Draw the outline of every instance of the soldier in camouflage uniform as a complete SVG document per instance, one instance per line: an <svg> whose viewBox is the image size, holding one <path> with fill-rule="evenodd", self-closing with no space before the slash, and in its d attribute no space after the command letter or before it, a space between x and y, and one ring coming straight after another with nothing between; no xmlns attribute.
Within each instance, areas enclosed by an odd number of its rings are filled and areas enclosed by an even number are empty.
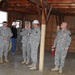
<svg viewBox="0 0 75 75"><path fill-rule="evenodd" d="M22 44L21 42L22 38L21 34L20 34L22 31L22 24L19 24L19 28L17 28L17 39L16 50L21 50Z"/></svg>
<svg viewBox="0 0 75 75"><path fill-rule="evenodd" d="M62 69L64 66L64 64L67 53L69 47L71 42L71 35L70 37L71 33L70 31L66 29L67 25L66 21L65 23L64 21L61 25L61 30L58 31L56 38L54 42L54 46L53 47L57 46L56 47L55 54L55 67L52 69L50 70L55 71L59 70L59 73L62 73Z"/></svg>
<svg viewBox="0 0 75 75"><path fill-rule="evenodd" d="M2 58L4 53L5 58L5 62L9 62L7 58L8 53L9 41L9 40L12 35L10 28L6 26L8 25L6 21L5 22L4 20L3 25L0 29L0 63L3 63L3 59Z"/></svg>
<svg viewBox="0 0 75 75"><path fill-rule="evenodd" d="M23 59L24 59L22 63L23 64L29 64L30 56L30 46L29 41L31 30L30 25L31 25L29 21L25 21L25 27L22 31L21 33L22 37L22 42L21 40L22 44L23 55Z"/></svg>
<svg viewBox="0 0 75 75"><path fill-rule="evenodd" d="M39 59L37 59L38 55L38 50L40 39L40 29L38 25L39 25L39 24L38 20L34 20L32 23L33 27L32 31L30 35L30 40L31 52L31 56L32 64L28 66L31 67L28 69L32 70L36 69L37 60Z"/></svg>

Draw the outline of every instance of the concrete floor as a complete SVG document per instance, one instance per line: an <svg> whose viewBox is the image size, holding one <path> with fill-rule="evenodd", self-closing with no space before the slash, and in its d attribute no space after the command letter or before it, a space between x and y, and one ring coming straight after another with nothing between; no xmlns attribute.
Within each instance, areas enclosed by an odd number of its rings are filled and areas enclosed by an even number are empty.
<svg viewBox="0 0 75 75"><path fill-rule="evenodd" d="M9 53L9 57L10 63L6 63L0 64L0 75L75 75L75 53L68 53L66 60L64 70L63 68L63 72L64 73L60 74L57 72L51 72L50 69L54 67L54 57L51 56L50 52L46 51L48 52L45 52L45 57L44 70L42 73L37 70L39 69L32 71L31 72L28 68L28 65L23 65L21 64L22 58L22 52L20 51L18 52L14 55L14 56Z"/></svg>

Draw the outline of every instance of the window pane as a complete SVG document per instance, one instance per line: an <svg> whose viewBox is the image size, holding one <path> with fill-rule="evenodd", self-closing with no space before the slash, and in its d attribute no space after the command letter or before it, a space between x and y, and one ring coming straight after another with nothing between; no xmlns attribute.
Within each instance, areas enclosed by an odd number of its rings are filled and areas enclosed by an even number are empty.
<svg viewBox="0 0 75 75"><path fill-rule="evenodd" d="M5 21L7 21L7 12L1 11L0 12L0 28L2 26L2 22Z"/></svg>

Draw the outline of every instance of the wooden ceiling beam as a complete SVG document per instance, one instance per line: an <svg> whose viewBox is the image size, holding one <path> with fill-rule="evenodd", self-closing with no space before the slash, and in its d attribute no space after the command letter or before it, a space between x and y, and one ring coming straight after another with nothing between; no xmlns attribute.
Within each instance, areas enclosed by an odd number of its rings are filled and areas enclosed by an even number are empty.
<svg viewBox="0 0 75 75"><path fill-rule="evenodd" d="M26 8L28 7L21 7L23 6L18 7L14 6L15 7L10 6L9 8L8 6L8 9L12 8L13 9L21 9L26 10L30 12L37 12L36 8L32 9L30 7ZM35 10L34 11L34 9L35 9Z"/></svg>
<svg viewBox="0 0 75 75"><path fill-rule="evenodd" d="M41 4L40 0L27 0L29 1L40 6L41 8Z"/></svg>
<svg viewBox="0 0 75 75"><path fill-rule="evenodd" d="M6 0L7 2L12 3L29 3L29 1L27 0Z"/></svg>
<svg viewBox="0 0 75 75"><path fill-rule="evenodd" d="M55 4L64 3L75 3L75 0L45 0L49 3L57 3Z"/></svg>
<svg viewBox="0 0 75 75"><path fill-rule="evenodd" d="M7 8L7 10L12 11L20 12L24 13L22 12L27 13L33 14L31 13L35 14L33 13L38 13L36 12L32 12L34 11L30 12L31 11L23 9L21 8L22 9L16 8L18 9L14 8Z"/></svg>
<svg viewBox="0 0 75 75"><path fill-rule="evenodd" d="M53 6L51 6L48 13L47 17L46 21L47 19L47 23L48 21L51 13L52 7Z"/></svg>
<svg viewBox="0 0 75 75"><path fill-rule="evenodd" d="M75 4L49 4L51 5L55 8L75 8Z"/></svg>

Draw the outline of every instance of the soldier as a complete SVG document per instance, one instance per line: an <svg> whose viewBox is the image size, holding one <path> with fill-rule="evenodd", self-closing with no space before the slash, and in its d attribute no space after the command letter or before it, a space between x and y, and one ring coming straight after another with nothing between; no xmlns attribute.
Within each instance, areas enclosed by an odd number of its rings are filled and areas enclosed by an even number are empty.
<svg viewBox="0 0 75 75"><path fill-rule="evenodd" d="M71 35L70 37L71 33L68 29L67 31L67 23L66 22L62 22L61 26L61 30L58 31L56 38L54 42L53 48L54 46L54 49L56 45L55 56L55 66L52 70L51 68L51 71L55 71L59 70L59 73L62 73L62 69L64 66L64 64L67 53L68 50L71 42Z"/></svg>
<svg viewBox="0 0 75 75"><path fill-rule="evenodd" d="M39 21L38 20L34 20L32 23L33 27L32 31L30 35L30 42L31 50L31 54L32 64L28 66L30 70L32 70L36 69L37 60L39 60L37 58L38 54L38 50L40 39L40 29L38 25L39 25Z"/></svg>
<svg viewBox="0 0 75 75"><path fill-rule="evenodd" d="M21 40L22 44L23 55L23 59L24 59L22 63L23 64L29 64L30 54L30 46L29 41L31 30L30 25L31 25L29 21L25 21L25 28L23 29L21 33L22 37L22 42Z"/></svg>
<svg viewBox="0 0 75 75"><path fill-rule="evenodd" d="M22 44L21 42L22 38L21 34L20 34L22 31L22 25L23 24L19 23L19 27L17 29L17 39L16 50L21 50Z"/></svg>
<svg viewBox="0 0 75 75"><path fill-rule="evenodd" d="M12 35L11 31L9 27L7 27L8 23L5 21L4 20L3 25L0 29L0 63L3 63L3 59L2 58L4 53L5 58L5 62L9 62L7 58L8 53L9 41L9 40Z"/></svg>

